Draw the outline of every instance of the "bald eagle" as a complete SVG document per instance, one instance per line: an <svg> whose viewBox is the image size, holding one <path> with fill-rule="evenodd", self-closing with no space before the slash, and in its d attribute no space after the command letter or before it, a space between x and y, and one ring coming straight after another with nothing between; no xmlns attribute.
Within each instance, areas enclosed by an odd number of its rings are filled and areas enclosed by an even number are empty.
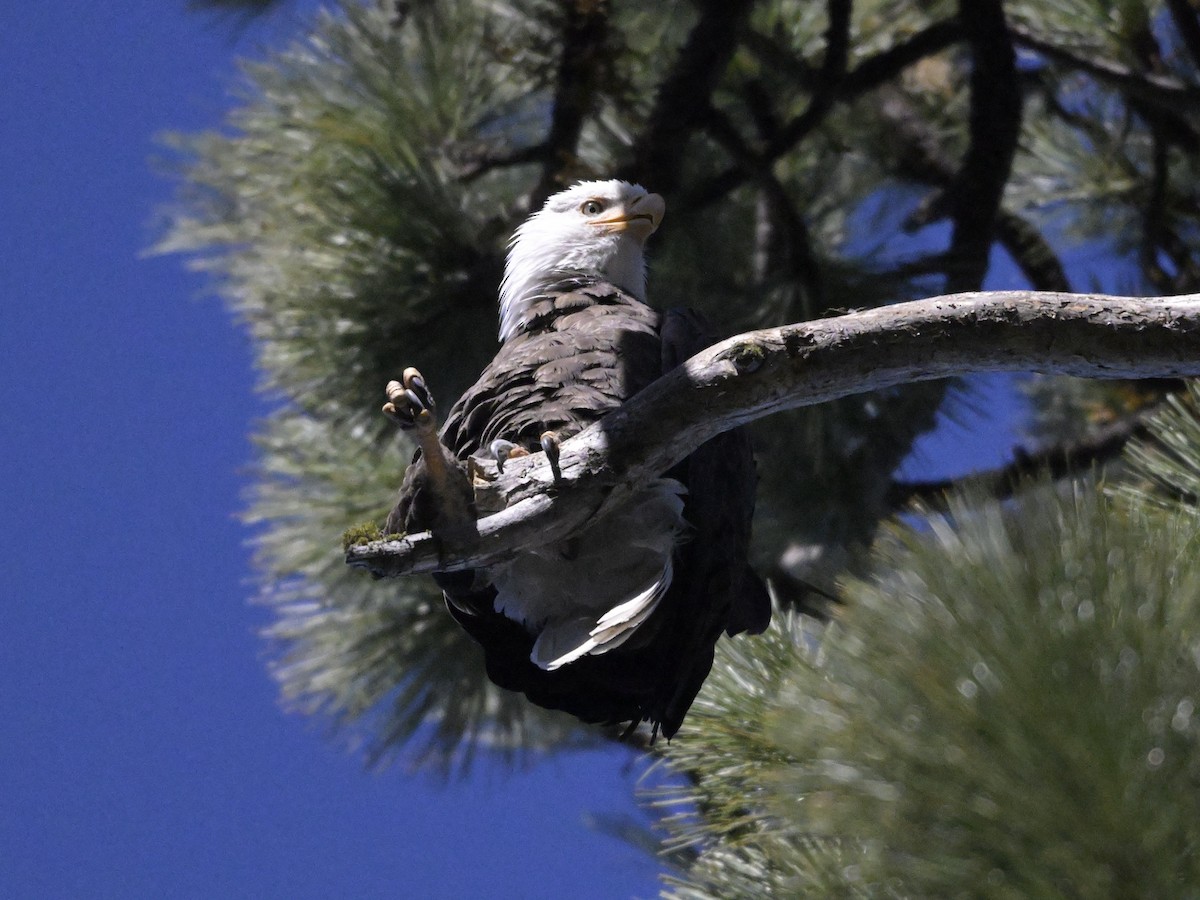
<svg viewBox="0 0 1200 900"><path fill-rule="evenodd" d="M748 438L735 430L710 441L643 490L578 533L482 571L438 574L450 614L482 647L490 680L545 707L567 711L587 722L636 726L643 720L669 738L675 734L711 668L715 643L721 633L761 632L769 622L771 606L764 586L747 561L756 476ZM416 433L420 447L407 472L385 530L450 532L473 519L472 496L461 462L474 455L505 459L540 449L555 455L559 442L590 426L712 340L700 316L687 310L656 311L645 303L644 243L662 221L666 205L660 196L623 181L582 182L553 196L517 229L511 242L499 298L501 347L476 382L449 411L439 435L434 432L432 396L415 368L389 386L385 412Z"/></svg>

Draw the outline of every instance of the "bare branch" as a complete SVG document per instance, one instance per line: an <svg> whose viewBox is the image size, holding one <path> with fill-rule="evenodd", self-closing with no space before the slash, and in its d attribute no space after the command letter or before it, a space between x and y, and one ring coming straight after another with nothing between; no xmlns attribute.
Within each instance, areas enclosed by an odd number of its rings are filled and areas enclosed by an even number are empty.
<svg viewBox="0 0 1200 900"><path fill-rule="evenodd" d="M676 193L681 171L680 158L692 133L701 126L717 85L735 51L744 23L754 4L753 0L704 0L698 3L701 15L680 51L673 67L661 83L648 121L634 148L632 166L621 175L655 186L655 190L665 194Z"/></svg>
<svg viewBox="0 0 1200 900"><path fill-rule="evenodd" d="M1049 60L1078 70L1129 95L1171 114L1200 109L1200 87L1187 84L1172 77L1150 73L1139 73L1118 64L1099 58L1082 56L1071 50L1056 45L1020 25L1010 24L1009 30L1017 44L1040 54Z"/></svg>
<svg viewBox="0 0 1200 900"><path fill-rule="evenodd" d="M1165 0L1171 17L1179 32L1183 42L1187 49L1194 66L1200 69L1200 11L1187 0Z"/></svg>
<svg viewBox="0 0 1200 900"><path fill-rule="evenodd" d="M1164 245L1167 226L1165 219L1166 198L1169 185L1168 145L1157 128L1152 127L1152 170L1149 195L1144 207L1142 232L1139 250L1139 261L1143 271L1156 290L1163 291L1170 282L1170 277L1159 260L1159 249Z"/></svg>
<svg viewBox="0 0 1200 900"><path fill-rule="evenodd" d="M964 34L961 23L955 18L933 24L871 58L866 59L850 72L839 87L839 94L844 97L856 96L895 78L905 69L925 58L941 52L962 39Z"/></svg>
<svg viewBox="0 0 1200 900"><path fill-rule="evenodd" d="M609 12L607 0L574 0L563 5L562 49L549 131L541 148L543 167L542 176L531 197L530 208L536 209L551 195L570 183L580 136L587 117L592 111L603 70L611 65L608 50L608 20Z"/></svg>
<svg viewBox="0 0 1200 900"><path fill-rule="evenodd" d="M1131 439L1145 440L1150 433L1146 423L1155 409L1114 422L1078 441L1044 447L1032 452L1017 446L1012 462L993 470L972 473L961 477L931 481L895 482L888 495L888 505L893 509L899 509L917 501L932 508L943 508L950 493L957 490L977 488L993 498L1002 500L1014 496L1023 479L1043 473L1056 480L1079 474L1118 457Z"/></svg>
<svg viewBox="0 0 1200 900"><path fill-rule="evenodd" d="M826 45L824 61L818 75L816 90L804 112L782 128L770 150L772 158L779 157L810 133L825 119L838 97L838 85L844 76L848 59L850 22L852 10L850 0L829 0L829 25L826 32Z"/></svg>
<svg viewBox="0 0 1200 900"><path fill-rule="evenodd" d="M681 198L680 206L690 209L697 209L716 201L751 177L795 146L824 121L838 98L838 86L845 75L849 49L849 35L852 6L851 0L829 0L829 23L826 33L826 47L824 60L820 70L814 70L815 80L814 92L804 112L778 130L771 138L761 158L753 167L746 168L744 159L738 159L733 166L700 184L695 190Z"/></svg>
<svg viewBox="0 0 1200 900"><path fill-rule="evenodd" d="M551 154L547 144L539 143L492 156L484 151L476 151L472 157L459 150L456 161L459 166L458 177L465 183L469 183L495 170L545 161Z"/></svg>
<svg viewBox="0 0 1200 900"><path fill-rule="evenodd" d="M963 38L963 31L957 19L948 19L936 23L883 51L862 61L858 66L846 72L833 86L839 100L849 100L876 88L898 76L903 70L927 57L941 52ZM822 79L821 71L779 44L776 40L756 31L748 31L744 42L765 64L784 73L796 81L799 86L809 91L816 91ZM827 55L825 65L831 61Z"/></svg>
<svg viewBox="0 0 1200 900"><path fill-rule="evenodd" d="M948 255L952 264L947 272L946 288L951 291L979 290L987 271L998 213L1016 149L1021 124L1022 102L1016 69L1015 54L1010 40L1001 0L960 0L959 15L972 56L970 82L969 145L948 197L953 228Z"/></svg>
<svg viewBox="0 0 1200 900"><path fill-rule="evenodd" d="M723 431L776 412L900 384L982 372L1037 371L1100 378L1186 377L1200 375L1200 294L1161 299L1008 290L951 295L742 334L702 351L562 447L557 482L543 453L509 462L503 474L476 491L480 510L498 511L479 520L477 538L466 548L449 547L426 532L349 548L347 562L383 575L459 570L493 563L544 543L548 534L565 537L605 506L620 501Z"/></svg>
<svg viewBox="0 0 1200 900"><path fill-rule="evenodd" d="M956 182L953 162L943 150L935 132L914 109L912 103L899 90L885 90L880 93L879 112L893 127L893 139L900 150L897 160L897 170L903 176L948 190ZM1052 248L1038 229L1026 219L1001 207L997 212L996 237L1013 258L1031 285L1037 290L1068 292L1071 287L1063 266ZM925 204L920 212L912 217L911 224L918 227L929 222L921 217L934 207L944 207L949 204L939 196ZM944 268L949 262L941 260L938 268Z"/></svg>
<svg viewBox="0 0 1200 900"><path fill-rule="evenodd" d="M798 281L813 304L823 311L826 307L824 289L820 276L819 266L807 224L767 162L755 153L745 142L724 113L714 108L709 108L708 131L715 141L723 146L736 161L742 172L753 173L773 222L781 225L786 243L785 265L772 265L772 271L779 273L781 269Z"/></svg>
<svg viewBox="0 0 1200 900"><path fill-rule="evenodd" d="M1037 290L1060 291L1071 291L1071 286L1061 261L1042 233L1032 222L1018 214L1002 208L998 211L996 225L996 238L1013 259L1029 283Z"/></svg>

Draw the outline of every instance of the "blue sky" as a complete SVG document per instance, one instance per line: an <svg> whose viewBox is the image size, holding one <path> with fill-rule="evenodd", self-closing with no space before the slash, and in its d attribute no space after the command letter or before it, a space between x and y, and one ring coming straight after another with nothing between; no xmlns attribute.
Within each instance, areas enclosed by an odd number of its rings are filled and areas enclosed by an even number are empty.
<svg viewBox="0 0 1200 900"><path fill-rule="evenodd" d="M0 535L7 553L0 580L0 897L648 897L658 893L656 861L586 824L588 814L638 814L632 798L638 767L623 749L567 754L515 775L486 764L470 781L444 786L395 768L373 773L312 722L281 712L256 633L268 615L245 601L251 592L247 532L235 519L253 452L246 434L263 408L253 392L252 352L244 335L175 258L145 258L155 209L170 199L171 184L153 173L154 134L218 125L236 59L290 32L292 10L241 30L183 10L184 2L23 5L0 32L0 123L0 362L4 393L0 408ZM936 474L996 460L980 450L991 439L952 429L923 444L918 469Z"/></svg>

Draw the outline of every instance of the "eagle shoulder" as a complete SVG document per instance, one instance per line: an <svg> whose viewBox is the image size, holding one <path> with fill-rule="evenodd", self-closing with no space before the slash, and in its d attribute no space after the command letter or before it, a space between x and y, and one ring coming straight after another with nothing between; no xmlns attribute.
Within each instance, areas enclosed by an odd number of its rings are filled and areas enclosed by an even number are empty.
<svg viewBox="0 0 1200 900"><path fill-rule="evenodd" d="M661 314L619 288L599 279L579 277L559 282L529 303L513 332L473 385L450 410L441 431L443 443L460 459L480 452L498 438L535 448L544 431L555 431L563 441L606 415L661 375Z"/></svg>

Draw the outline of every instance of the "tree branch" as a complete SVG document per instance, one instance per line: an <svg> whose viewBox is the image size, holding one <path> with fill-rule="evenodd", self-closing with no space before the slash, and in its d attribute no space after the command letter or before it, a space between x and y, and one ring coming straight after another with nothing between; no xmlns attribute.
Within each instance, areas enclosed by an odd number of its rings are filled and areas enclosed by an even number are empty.
<svg viewBox="0 0 1200 900"><path fill-rule="evenodd" d="M945 287L950 291L980 290L987 271L998 213L1016 149L1021 124L1022 102L1016 69L1015 54L1010 40L1001 0L959 0L959 15L972 56L970 83L969 143L961 166L948 194L953 229L948 254L951 262Z"/></svg>
<svg viewBox="0 0 1200 900"><path fill-rule="evenodd" d="M815 79L814 92L804 112L788 123L780 127L777 134L773 135L759 162L752 168L745 168L739 161L724 171L708 179L681 197L680 205L686 209L697 209L714 202L753 176L760 169L782 156L814 130L826 117L838 98L838 86L845 75L849 51L849 37L852 9L852 0L829 0L829 24L826 31L826 46L824 59L820 70L814 70Z"/></svg>
<svg viewBox="0 0 1200 900"><path fill-rule="evenodd" d="M551 195L564 187L570 182L578 144L587 116L592 112L602 72L610 63L608 48L608 20L609 12L607 0L574 0L563 5L562 48L549 130L541 148L543 165L542 177L531 195L530 209L536 209Z"/></svg>
<svg viewBox="0 0 1200 900"><path fill-rule="evenodd" d="M1159 260L1159 249L1164 246L1167 227L1165 219L1165 202L1169 185L1169 174L1168 145L1157 128L1151 125L1151 163L1152 167L1149 195L1144 206L1142 231L1139 249L1139 263L1148 280L1161 292L1167 287L1171 279Z"/></svg>
<svg viewBox="0 0 1200 900"><path fill-rule="evenodd" d="M1193 65L1200 69L1200 11L1187 0L1165 0L1171 17L1191 58Z"/></svg>
<svg viewBox="0 0 1200 900"><path fill-rule="evenodd" d="M964 31L961 23L957 18L934 23L923 30L872 57L866 59L846 75L839 87L839 97L857 96L897 77L907 68L925 58L939 53L963 39Z"/></svg>
<svg viewBox="0 0 1200 900"><path fill-rule="evenodd" d="M1163 299L1021 291L950 295L743 334L703 350L596 424L563 444L557 482L543 453L509 462L501 476L489 462L482 465L491 481L476 490L481 517L474 541L454 548L426 533L354 546L347 551L347 562L385 576L466 569L491 564L575 531L605 506L620 502L719 433L772 413L900 384L980 372L1029 370L1098 378L1186 377L1200 375L1200 294Z"/></svg>
<svg viewBox="0 0 1200 900"><path fill-rule="evenodd" d="M782 226L786 243L785 264L780 266L773 259L772 271L779 275L781 269L800 283L810 301L822 311L826 308L824 287L821 281L818 261L814 251L808 226L770 166L748 146L724 113L711 107L708 112L708 133L736 160L742 172L752 173L774 222Z"/></svg>
<svg viewBox="0 0 1200 900"><path fill-rule="evenodd" d="M1200 87L1187 84L1172 77L1149 73L1138 73L1128 68L1097 57L1083 57L1068 49L1060 47L1041 37L1029 29L1016 24L1009 24L1009 30L1016 43L1043 56L1047 59L1085 73L1102 82L1146 103L1172 114L1200 109Z"/></svg>
<svg viewBox="0 0 1200 900"><path fill-rule="evenodd" d="M701 14L680 51L673 67L661 83L646 127L635 144L632 165L622 176L653 185L655 190L663 194L676 193L682 169L680 161L689 137L703 122L713 94L736 48L743 25L754 4L754 0L703 0L697 3Z"/></svg>
<svg viewBox="0 0 1200 900"><path fill-rule="evenodd" d="M813 100L799 116L774 135L763 155L763 162L768 164L788 152L825 119L836 101L842 102L851 100L882 85L922 58L939 52L962 38L963 33L957 19L936 23L927 29L865 61L848 73L845 68L848 60L848 31L850 6L832 6L825 59L820 69L813 68L763 35L750 31L746 43L765 63L781 69L806 89L814 92ZM746 181L753 173L736 164L698 184L690 195L685 195L681 204L689 208L701 208L715 202Z"/></svg>
<svg viewBox="0 0 1200 900"><path fill-rule="evenodd" d="M829 0L829 23L826 33L825 57L818 75L817 86L806 109L791 122L783 126L769 151L772 159L780 157L815 129L826 117L838 98L838 85L845 74L849 51L849 37L852 8L851 0Z"/></svg>
<svg viewBox="0 0 1200 900"><path fill-rule="evenodd" d="M963 39L963 30L957 19L947 19L933 24L877 54L864 60L853 69L847 71L833 86L838 100L851 100L890 81L910 66L929 56L937 54ZM822 79L821 69L816 68L780 45L776 40L752 29L746 33L745 44L766 66L784 73L806 91L817 91Z"/></svg>
<svg viewBox="0 0 1200 900"><path fill-rule="evenodd" d="M900 150L897 161L897 170L900 175L947 190L955 183L954 163L941 147L938 136L916 111L906 96L898 90L885 90L880 93L879 113L892 127L893 140ZM1068 292L1071 287L1063 266L1052 248L1038 229L1026 219L1001 207L996 214L996 237L1013 258L1031 285L1037 290ZM931 209L949 205L939 196L926 203L910 219L915 228L929 223ZM943 269L949 262L941 261L938 266Z"/></svg>
<svg viewBox="0 0 1200 900"><path fill-rule="evenodd" d="M996 238L1010 255L1029 283L1037 290L1060 291L1071 291L1071 286L1061 261L1037 226L1020 215L1002 208L997 212L996 229Z"/></svg>
<svg viewBox="0 0 1200 900"><path fill-rule="evenodd" d="M1017 446L1012 461L996 469L971 473L962 477L929 481L895 482L890 489L887 502L892 509L897 510L916 502L935 508L944 508L948 495L954 491L976 487L994 499L1003 500L1012 497L1018 490L1022 480L1044 472L1055 480L1079 474L1118 457L1131 440L1147 438L1150 434L1147 424L1153 411L1130 416L1102 428L1078 441L1044 447L1032 452Z"/></svg>

